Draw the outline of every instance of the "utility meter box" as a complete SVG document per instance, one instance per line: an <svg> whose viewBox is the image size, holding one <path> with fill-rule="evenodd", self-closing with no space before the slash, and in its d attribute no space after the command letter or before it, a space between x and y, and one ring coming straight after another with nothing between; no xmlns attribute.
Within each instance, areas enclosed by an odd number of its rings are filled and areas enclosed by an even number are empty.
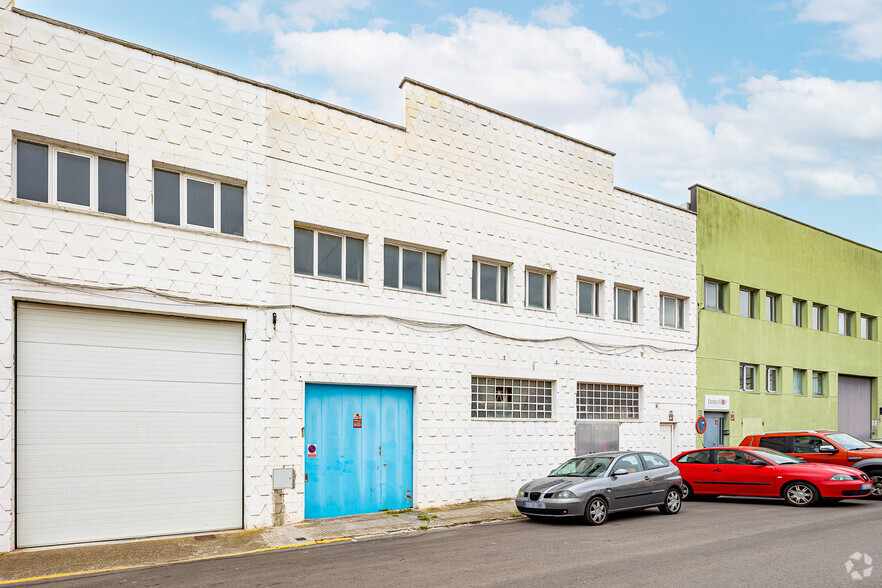
<svg viewBox="0 0 882 588"><path fill-rule="evenodd" d="M273 469L272 475L273 483L273 489L276 490L290 489L294 487L294 472L293 468L280 468L276 469Z"/></svg>

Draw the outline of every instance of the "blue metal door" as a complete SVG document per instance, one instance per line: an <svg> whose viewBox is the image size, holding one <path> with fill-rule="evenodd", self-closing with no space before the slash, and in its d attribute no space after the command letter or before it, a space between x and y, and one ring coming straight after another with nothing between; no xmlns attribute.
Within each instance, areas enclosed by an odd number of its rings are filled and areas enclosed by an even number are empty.
<svg viewBox="0 0 882 588"><path fill-rule="evenodd" d="M413 391L409 388L307 384L305 404L305 518L320 518L408 508L413 506L412 490L413 468Z"/></svg>
<svg viewBox="0 0 882 588"><path fill-rule="evenodd" d="M704 415L707 424L704 436L704 447L717 447L723 445L723 432L725 424L726 413L705 412Z"/></svg>

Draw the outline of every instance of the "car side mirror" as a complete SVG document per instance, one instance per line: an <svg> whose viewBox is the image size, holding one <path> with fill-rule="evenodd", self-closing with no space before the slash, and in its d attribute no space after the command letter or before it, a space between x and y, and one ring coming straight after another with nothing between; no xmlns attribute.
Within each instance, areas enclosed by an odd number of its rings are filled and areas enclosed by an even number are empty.
<svg viewBox="0 0 882 588"><path fill-rule="evenodd" d="M839 451L832 445L826 444L822 444L819 448L819 452L822 453L826 453L831 454L836 453Z"/></svg>
<svg viewBox="0 0 882 588"><path fill-rule="evenodd" d="M751 460L751 465L760 466L764 466L769 465L764 460L760 459L756 459L752 461Z"/></svg>
<svg viewBox="0 0 882 588"><path fill-rule="evenodd" d="M621 476L626 475L630 472L627 469L623 468L618 468L620 469L616 469L613 473L613 476Z"/></svg>

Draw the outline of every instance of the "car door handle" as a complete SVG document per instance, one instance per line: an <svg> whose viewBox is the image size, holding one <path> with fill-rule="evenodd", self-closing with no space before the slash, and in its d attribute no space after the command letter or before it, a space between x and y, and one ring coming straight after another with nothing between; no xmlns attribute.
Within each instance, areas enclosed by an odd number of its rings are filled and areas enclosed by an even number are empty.
<svg viewBox="0 0 882 588"><path fill-rule="evenodd" d="M713 472L722 472L722 470L720 469L713 469Z"/></svg>
<svg viewBox="0 0 882 588"><path fill-rule="evenodd" d="M644 477L644 480L650 480L650 475L649 477L648 475Z"/></svg>

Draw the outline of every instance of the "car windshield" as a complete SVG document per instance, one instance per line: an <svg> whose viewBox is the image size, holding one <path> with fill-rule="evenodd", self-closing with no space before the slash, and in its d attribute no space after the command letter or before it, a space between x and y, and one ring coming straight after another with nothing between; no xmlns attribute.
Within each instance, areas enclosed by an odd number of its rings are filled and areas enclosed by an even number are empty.
<svg viewBox="0 0 882 588"><path fill-rule="evenodd" d="M570 460L564 463L550 474L551 477L561 477L565 476L580 477L597 477L603 474L609 467L613 459L610 457L578 457Z"/></svg>
<svg viewBox="0 0 882 588"><path fill-rule="evenodd" d="M783 465L805 463L803 459L796 458L790 455L773 450L764 448L762 449L752 449L752 451L761 457L778 465Z"/></svg>
<svg viewBox="0 0 882 588"><path fill-rule="evenodd" d="M832 434L827 434L828 439L836 443L846 450L856 450L872 448L865 443L845 433L834 433Z"/></svg>

